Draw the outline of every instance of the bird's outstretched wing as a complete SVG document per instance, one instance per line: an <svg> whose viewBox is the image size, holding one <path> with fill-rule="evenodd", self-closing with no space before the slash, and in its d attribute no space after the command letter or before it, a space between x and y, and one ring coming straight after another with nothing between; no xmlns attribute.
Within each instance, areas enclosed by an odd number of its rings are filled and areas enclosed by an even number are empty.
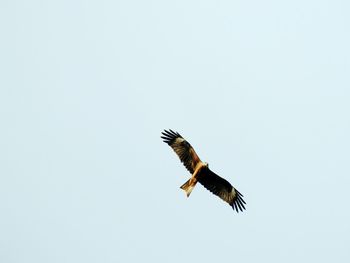
<svg viewBox="0 0 350 263"><path fill-rule="evenodd" d="M192 146L178 133L171 130L167 131L168 130L164 130L161 137L165 143L167 143L175 152L179 157L181 161L187 169L191 174L193 173L197 164L200 160L198 156Z"/></svg>
<svg viewBox="0 0 350 263"><path fill-rule="evenodd" d="M241 193L232 186L229 182L217 175L208 168L207 169L203 169L201 173L198 177L198 181L208 190L214 194L218 196L223 200L230 204L234 210L238 212L243 210L245 208L244 204L246 204Z"/></svg>

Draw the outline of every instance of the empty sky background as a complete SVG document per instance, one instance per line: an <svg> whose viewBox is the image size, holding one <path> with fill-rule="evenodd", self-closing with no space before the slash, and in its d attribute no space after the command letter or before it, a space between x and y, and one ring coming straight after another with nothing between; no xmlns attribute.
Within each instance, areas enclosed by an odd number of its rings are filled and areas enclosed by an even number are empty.
<svg viewBox="0 0 350 263"><path fill-rule="evenodd" d="M17 1L1 0L0 5L0 118L0 261L4 263L121 262L350 262L350 223L349 201L350 171L350 6L349 1L276 1L237 0L220 1ZM229 180L246 197L247 211L237 214L226 204L198 185L188 200L179 187L189 178L189 174L169 147L160 140L160 131L171 128L181 133L195 148L202 160L209 163L212 170Z"/></svg>

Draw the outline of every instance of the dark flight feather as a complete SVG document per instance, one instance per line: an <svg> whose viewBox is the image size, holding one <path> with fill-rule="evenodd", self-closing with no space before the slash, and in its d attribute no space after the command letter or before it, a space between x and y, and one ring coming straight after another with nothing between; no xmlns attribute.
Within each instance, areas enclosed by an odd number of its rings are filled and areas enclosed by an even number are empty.
<svg viewBox="0 0 350 263"><path fill-rule="evenodd" d="M208 168L202 170L198 176L198 182L200 183L208 190L219 197L226 202L229 203L232 208L238 212L243 211L245 202L242 197L244 196L232 186L228 181L214 173Z"/></svg>
<svg viewBox="0 0 350 263"><path fill-rule="evenodd" d="M200 160L198 156L191 145L178 133L171 130L167 131L168 130L164 130L161 137L165 143L166 143L173 149L189 172L192 174L197 164Z"/></svg>

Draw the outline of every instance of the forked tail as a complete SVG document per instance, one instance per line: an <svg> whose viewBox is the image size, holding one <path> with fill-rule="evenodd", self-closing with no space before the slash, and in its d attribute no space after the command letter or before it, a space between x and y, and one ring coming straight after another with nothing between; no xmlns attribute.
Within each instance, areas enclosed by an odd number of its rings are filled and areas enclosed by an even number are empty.
<svg viewBox="0 0 350 263"><path fill-rule="evenodd" d="M190 179L184 183L180 188L184 190L186 193L187 197L189 197L192 191L195 186L197 181L192 179L192 180Z"/></svg>

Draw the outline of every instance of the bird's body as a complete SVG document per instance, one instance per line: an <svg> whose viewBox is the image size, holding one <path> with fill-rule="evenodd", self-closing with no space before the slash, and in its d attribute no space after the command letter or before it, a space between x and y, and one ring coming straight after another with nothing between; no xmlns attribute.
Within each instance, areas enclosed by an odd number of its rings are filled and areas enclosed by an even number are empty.
<svg viewBox="0 0 350 263"><path fill-rule="evenodd" d="M189 197L198 180L199 177L203 175L202 170L209 166L208 165L208 164L201 161L199 161L196 165L196 166L191 178L179 188L183 189L186 193L187 197Z"/></svg>
<svg viewBox="0 0 350 263"><path fill-rule="evenodd" d="M213 172L209 168L208 163L202 162L190 144L178 133L171 130L164 130L161 137L175 152L179 157L181 161L187 169L192 175L190 179L179 188L184 189L188 198L198 181L202 185L208 190L230 204L234 210L238 211L238 209L243 212L245 202L242 197L244 196L234 188L230 183Z"/></svg>

